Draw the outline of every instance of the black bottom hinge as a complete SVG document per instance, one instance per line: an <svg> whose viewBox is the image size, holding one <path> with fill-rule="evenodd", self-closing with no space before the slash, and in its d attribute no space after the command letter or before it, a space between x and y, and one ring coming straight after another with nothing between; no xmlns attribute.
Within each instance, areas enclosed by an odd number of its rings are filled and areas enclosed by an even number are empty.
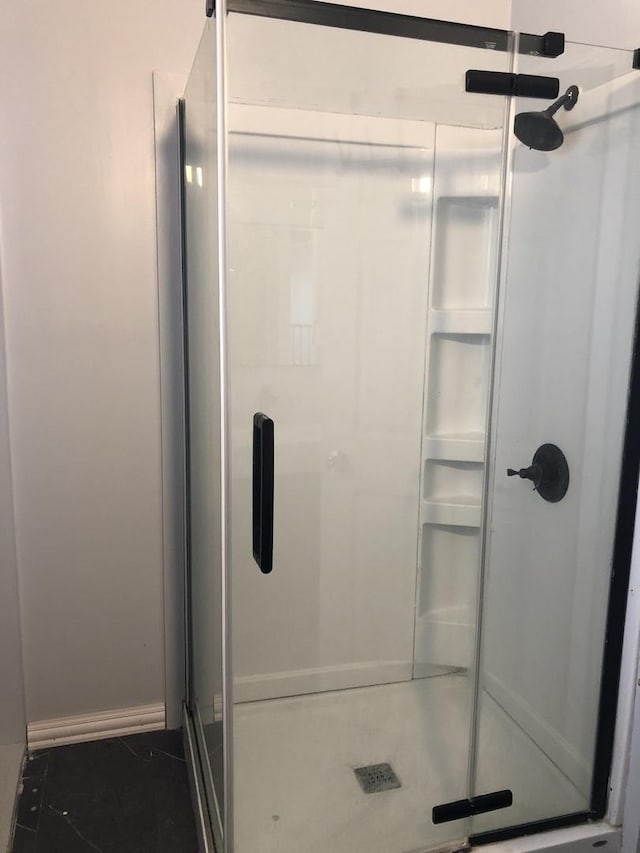
<svg viewBox="0 0 640 853"><path fill-rule="evenodd" d="M447 803L434 807L432 813L432 820L435 825L493 811L512 806L513 800L513 794L509 789Z"/></svg>
<svg viewBox="0 0 640 853"><path fill-rule="evenodd" d="M489 94L549 99L555 99L559 92L559 78L537 75L517 74L506 72L501 72L477 70L466 71L465 90L470 93Z"/></svg>

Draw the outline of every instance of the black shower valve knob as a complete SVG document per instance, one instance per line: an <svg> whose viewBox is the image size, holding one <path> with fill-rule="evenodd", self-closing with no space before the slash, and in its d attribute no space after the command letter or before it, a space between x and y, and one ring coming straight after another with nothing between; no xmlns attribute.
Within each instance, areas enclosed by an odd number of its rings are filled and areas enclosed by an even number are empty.
<svg viewBox="0 0 640 853"><path fill-rule="evenodd" d="M518 476L523 479L529 479L535 484L539 481L541 474L539 466L533 464L527 468L515 469L511 468L507 469L507 476Z"/></svg>

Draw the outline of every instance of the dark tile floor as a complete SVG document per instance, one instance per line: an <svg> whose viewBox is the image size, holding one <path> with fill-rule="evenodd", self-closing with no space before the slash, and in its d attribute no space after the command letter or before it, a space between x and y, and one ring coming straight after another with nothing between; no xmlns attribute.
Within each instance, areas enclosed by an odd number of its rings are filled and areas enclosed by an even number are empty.
<svg viewBox="0 0 640 853"><path fill-rule="evenodd" d="M197 853L198 846L180 731L148 733L87 743L63 746L31 753L26 763L22 792L18 800L17 823L12 853L190 853Z"/></svg>

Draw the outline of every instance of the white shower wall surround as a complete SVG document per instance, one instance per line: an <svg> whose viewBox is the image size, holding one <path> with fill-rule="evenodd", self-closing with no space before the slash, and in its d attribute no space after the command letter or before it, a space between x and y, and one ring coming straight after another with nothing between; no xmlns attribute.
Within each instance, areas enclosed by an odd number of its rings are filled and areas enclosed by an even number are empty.
<svg viewBox="0 0 640 853"><path fill-rule="evenodd" d="M278 483L275 541L284 571L262 581L270 596L256 596L254 560L248 559L234 575L236 700L240 701L403 680L441 672L443 667L468 667L472 663L476 588L480 565L479 534L497 233L501 131L310 113L302 119L291 111L232 106L232 127L242 122L246 130L231 136L230 264L233 282L230 310L244 336L232 339L234 500L241 504L250 499L250 409L256 399L280 421L289 422L298 410L308 417L284 443L277 462L289 474ZM334 412L333 436L314 431L313 398ZM300 549L317 540L317 565L292 552L288 532L297 529ZM272 347L267 358L274 366L256 372L248 355L261 347ZM360 220L371 233L386 234L363 249L352 228ZM254 645L243 631L259 623L264 629L264 641ZM278 399L269 399L269 388L288 371L289 378ZM316 172L320 160L336 175L318 187ZM291 614L302 642L288 644L283 632L292 631ZM247 530L236 528L235 553L242 553ZM343 280L354 273L361 284L356 291L343 287ZM396 352L393 367L385 358L390 346ZM352 621L358 624L357 636L345 630ZM275 284L265 289L264 269ZM341 340L340 347L326 345L325 340ZM301 200L291 206L292 191Z"/></svg>
<svg viewBox="0 0 640 853"><path fill-rule="evenodd" d="M443 88L435 111L440 124L424 121L424 112L412 94L404 100L401 119L383 117L397 110L396 91L413 92L417 67L437 85L460 63L465 48L407 42L404 61L398 65L393 41L377 41L378 61L354 65L351 33L309 32L316 62L305 62L303 79L284 72L287 49L279 22L243 20L230 79L229 288L233 500L236 507L248 505L251 484L250 425L256 407L273 414L280 437L274 539L281 572L258 580L266 595L257 595L253 558L240 556L234 574L234 698L239 701L391 682L471 664L475 587L479 570L480 470L472 461L483 458L496 230L496 195L499 191L502 103ZM416 585L421 585L425 548L440 550L430 589L423 583L416 625ZM337 81L355 78L353 87L375 91L375 108L363 101L355 116L349 94ZM461 548L466 552L453 589L444 564ZM232 552L244 556L248 528L236 524ZM435 296L429 298L432 261L440 265ZM434 387L453 382L467 384L448 397ZM473 486L457 481L468 458ZM323 92L313 111L306 107L309 92ZM426 389L425 356L437 375ZM501 69L505 57L487 54L487 63ZM475 405L469 413L464 393L475 388ZM291 110L269 105L274 91ZM428 483L425 472L450 459ZM460 127L470 117L480 128ZM259 624L262 641L252 642ZM434 536L421 536L425 524ZM395 67L393 81L384 69Z"/></svg>
<svg viewBox="0 0 640 853"><path fill-rule="evenodd" d="M230 153L231 362L234 501L239 508L251 500L251 420L255 406L271 413L278 428L275 543L279 571L268 577L256 576L255 562L242 546L250 532L238 524L234 529L234 553L239 554L233 590L237 630L234 639L236 700L254 699L396 681L411 678L419 493L418 468L425 338L426 290L431 212L429 187L433 179L434 125L308 112L302 133L295 112L270 110L253 117L259 136L232 135ZM252 643L252 626L261 625L262 642ZM397 353L393 370L385 359L389 346ZM416 190L408 195L405 187L413 181ZM256 596L256 581L264 593Z"/></svg>

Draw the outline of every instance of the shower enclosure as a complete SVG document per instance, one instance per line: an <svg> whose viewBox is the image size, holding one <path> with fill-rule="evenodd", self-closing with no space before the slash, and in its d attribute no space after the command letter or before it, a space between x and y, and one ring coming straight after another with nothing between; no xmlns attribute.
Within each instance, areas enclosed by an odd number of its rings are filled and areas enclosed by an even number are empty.
<svg viewBox="0 0 640 853"><path fill-rule="evenodd" d="M189 678L185 718L204 848L236 853L404 853L502 838L605 814L638 464L634 409L630 409L640 249L640 75L629 52L566 42L560 34L520 34L301 0L218 0L208 20L180 109L182 133L187 457ZM572 85L578 101L554 114L565 140L553 151L531 150L512 134L516 114L543 110Z"/></svg>

